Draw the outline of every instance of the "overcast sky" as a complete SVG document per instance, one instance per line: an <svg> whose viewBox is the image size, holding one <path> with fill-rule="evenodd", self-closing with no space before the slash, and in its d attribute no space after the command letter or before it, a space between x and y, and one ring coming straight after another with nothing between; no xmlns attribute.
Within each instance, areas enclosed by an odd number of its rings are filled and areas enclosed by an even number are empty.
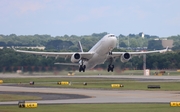
<svg viewBox="0 0 180 112"><path fill-rule="evenodd" d="M150 35L156 35L162 37L166 37L180 34L180 0L0 0L0 34L8 35L14 33L12 34L22 35L47 34L53 36L74 35L90 35L93 33L100 33L105 32L112 33L116 35L123 34L123 35L134 34L138 34L139 32L143 32Z"/></svg>

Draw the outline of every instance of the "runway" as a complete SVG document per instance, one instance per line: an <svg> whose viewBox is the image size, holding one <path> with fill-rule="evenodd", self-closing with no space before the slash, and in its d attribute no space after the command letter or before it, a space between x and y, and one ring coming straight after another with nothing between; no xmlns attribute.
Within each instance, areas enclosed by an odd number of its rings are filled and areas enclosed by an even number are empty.
<svg viewBox="0 0 180 112"><path fill-rule="evenodd" d="M109 90L89 89L77 89L57 88L49 88L43 87L39 88L33 87L26 87L12 86L0 85L0 91L4 91L9 93L14 92L27 92L28 94L35 93L41 94L42 93L57 94L61 95L63 94L69 96L67 95L72 95L87 96L83 98L78 98L58 99L46 99L34 101L32 102L36 102L39 104L67 104L78 103L76 104L85 103L168 103L172 101L176 101L180 99L180 91L155 91L151 90L147 91L143 90L122 90L118 89L114 90ZM123 79L121 78L127 79L127 78L139 80L165 80L180 81L180 77L178 76L160 76L162 77L154 76L149 77L145 76L72 76L75 77L95 77L99 78L103 77L104 78L116 78ZM19 102L17 101L9 101L7 102L0 102L0 105L12 104L16 104ZM54 77L70 77L68 76L51 76ZM37 77L51 77L49 76L34 76ZM4 77L8 78L10 76L8 75L4 76ZM17 75L19 76L17 77L27 77L25 76ZM35 77L33 76L27 76L30 77ZM3 76L1 75L0 75L1 78Z"/></svg>
<svg viewBox="0 0 180 112"><path fill-rule="evenodd" d="M15 92L20 92L47 93L56 93L61 95L62 94L68 94L83 95L88 96L91 98L72 99L53 100L39 100L34 102L37 102L39 104L56 104L83 103L168 103L172 101L178 101L176 100L180 99L180 91L151 91L133 90L99 90L81 89L71 89L53 88L40 88L22 87L18 87L4 86L0 86L0 90L2 91ZM0 102L1 106L3 104L17 104L17 101L14 101L10 102Z"/></svg>

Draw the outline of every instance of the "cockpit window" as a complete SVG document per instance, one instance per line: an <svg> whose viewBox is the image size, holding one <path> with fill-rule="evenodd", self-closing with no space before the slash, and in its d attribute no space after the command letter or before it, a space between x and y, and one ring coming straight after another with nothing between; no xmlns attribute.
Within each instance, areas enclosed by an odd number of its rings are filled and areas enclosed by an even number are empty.
<svg viewBox="0 0 180 112"><path fill-rule="evenodd" d="M107 37L115 37L115 35L110 35Z"/></svg>

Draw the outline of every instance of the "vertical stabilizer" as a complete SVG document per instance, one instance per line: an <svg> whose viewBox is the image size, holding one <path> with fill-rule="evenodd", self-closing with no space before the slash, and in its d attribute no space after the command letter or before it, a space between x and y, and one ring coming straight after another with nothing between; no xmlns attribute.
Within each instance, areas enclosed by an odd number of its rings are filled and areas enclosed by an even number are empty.
<svg viewBox="0 0 180 112"><path fill-rule="evenodd" d="M80 52L83 52L83 50L80 40L78 43L80 50Z"/></svg>

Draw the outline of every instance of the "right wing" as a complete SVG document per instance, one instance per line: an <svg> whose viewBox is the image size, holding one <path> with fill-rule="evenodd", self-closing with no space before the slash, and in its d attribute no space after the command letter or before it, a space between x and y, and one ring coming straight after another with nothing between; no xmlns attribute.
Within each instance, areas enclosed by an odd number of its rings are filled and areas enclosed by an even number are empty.
<svg viewBox="0 0 180 112"><path fill-rule="evenodd" d="M91 57L95 54L92 52L42 52L32 51L18 50L13 47L11 48L13 48L15 52L25 53L30 54L40 55L48 57L54 57L58 58L59 57L66 58L70 58L73 54L78 53L81 55L81 59L85 59L89 60L91 58L93 58Z"/></svg>
<svg viewBox="0 0 180 112"><path fill-rule="evenodd" d="M112 52L111 56L110 54L108 58L115 58L113 59L120 58L121 60L121 62L125 62L129 61L132 57L137 56L141 56L145 54L156 53L163 53L167 51L168 50L168 46L166 49L160 50L151 51L139 52Z"/></svg>

